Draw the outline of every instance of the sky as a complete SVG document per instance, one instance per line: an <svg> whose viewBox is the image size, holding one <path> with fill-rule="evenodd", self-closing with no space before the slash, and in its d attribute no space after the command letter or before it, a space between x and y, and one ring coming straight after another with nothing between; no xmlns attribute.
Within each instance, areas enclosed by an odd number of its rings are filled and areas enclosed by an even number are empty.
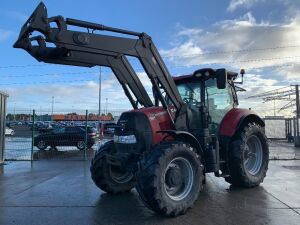
<svg viewBox="0 0 300 225"><path fill-rule="evenodd" d="M240 101L240 107L252 108L264 115L274 115L274 102L263 103L261 98L247 98L247 97L300 82L298 71L300 67L300 1L288 0L206 0L199 0L181 1L177 0L151 1L130 0L126 1L99 1L94 0L78 1L66 0L62 1L52 0L45 0L49 16L63 15L65 17L89 21L140 32L147 32L154 41L172 75L190 74L197 69L205 67L224 68L237 72L243 67L246 71L244 85L239 85L248 91L239 93ZM9 93L8 112L20 112L35 109L39 112L50 112L52 105L52 96L54 96L54 112L67 112L83 110L98 111L98 99L99 67L85 68L47 64L38 62L23 50L12 48L21 27L30 15L39 2L35 0L27 1L10 0L1 2L0 15L0 48L2 54L0 64L0 90ZM101 110L116 111L122 111L131 107L110 69L101 67L102 79ZM275 115L292 115L293 108L279 112L280 108L289 102L283 101L275 101ZM150 90L150 84L144 72L137 65L136 69L145 86Z"/></svg>

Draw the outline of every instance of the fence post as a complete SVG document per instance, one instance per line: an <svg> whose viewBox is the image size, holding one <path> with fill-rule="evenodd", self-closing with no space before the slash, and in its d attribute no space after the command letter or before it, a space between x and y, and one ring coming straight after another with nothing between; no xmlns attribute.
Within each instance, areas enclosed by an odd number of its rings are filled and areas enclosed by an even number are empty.
<svg viewBox="0 0 300 225"><path fill-rule="evenodd" d="M34 159L33 156L34 142L34 137L35 123L35 111L33 108L32 123L32 130L31 135L32 139L31 150L31 161L35 160Z"/></svg>
<svg viewBox="0 0 300 225"><path fill-rule="evenodd" d="M85 120L86 118L85 123L85 141L84 156L84 160L86 160L86 154L87 148L88 134L87 129L88 115L88 110L86 110L86 115Z"/></svg>

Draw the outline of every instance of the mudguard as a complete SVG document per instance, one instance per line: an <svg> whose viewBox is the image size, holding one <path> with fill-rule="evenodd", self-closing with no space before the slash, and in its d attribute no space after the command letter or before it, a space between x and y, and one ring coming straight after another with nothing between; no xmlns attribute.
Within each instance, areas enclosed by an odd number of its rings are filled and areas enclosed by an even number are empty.
<svg viewBox="0 0 300 225"><path fill-rule="evenodd" d="M226 114L221 122L219 129L219 135L221 136L230 137L234 136L239 129L243 127L244 124L251 122L255 122L261 126L264 127L265 125L264 121L253 111L252 110L236 108L233 108Z"/></svg>
<svg viewBox="0 0 300 225"><path fill-rule="evenodd" d="M199 142L195 136L190 133L185 131L169 130L163 130L161 131L156 132L159 133L166 133L170 135L176 140L181 141L186 143L190 143L192 147L194 147L202 157L203 160L203 151Z"/></svg>

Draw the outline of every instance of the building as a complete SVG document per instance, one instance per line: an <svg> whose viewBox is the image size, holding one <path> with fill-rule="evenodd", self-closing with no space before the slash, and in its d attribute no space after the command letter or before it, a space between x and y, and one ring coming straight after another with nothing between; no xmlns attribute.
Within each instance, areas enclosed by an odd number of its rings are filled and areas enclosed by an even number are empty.
<svg viewBox="0 0 300 225"><path fill-rule="evenodd" d="M5 136L6 120L6 104L8 95L2 92L0 92L0 164L2 164L4 159L5 140Z"/></svg>

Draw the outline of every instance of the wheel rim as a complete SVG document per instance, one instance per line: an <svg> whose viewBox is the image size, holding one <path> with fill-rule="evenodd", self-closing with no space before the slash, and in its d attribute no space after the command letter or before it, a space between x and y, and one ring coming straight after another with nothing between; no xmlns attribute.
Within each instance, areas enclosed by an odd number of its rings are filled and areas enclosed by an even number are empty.
<svg viewBox="0 0 300 225"><path fill-rule="evenodd" d="M194 180L194 172L191 164L187 159L180 157L176 157L178 158L175 158L170 162L166 168L164 175L164 187L165 191L169 198L176 201L180 201L188 196L192 188Z"/></svg>
<svg viewBox="0 0 300 225"><path fill-rule="evenodd" d="M80 148L84 148L85 144L85 142L83 141L79 141L77 145L79 149Z"/></svg>
<svg viewBox="0 0 300 225"><path fill-rule="evenodd" d="M38 144L38 148L41 148L39 149L45 148L45 142L43 141L39 141Z"/></svg>
<svg viewBox="0 0 300 225"><path fill-rule="evenodd" d="M253 176L257 174L260 170L262 165L263 152L262 145L260 139L255 135L253 135L249 137L247 141L244 153L244 164L245 168L249 174L253 175Z"/></svg>
<svg viewBox="0 0 300 225"><path fill-rule="evenodd" d="M117 183L121 184L129 182L133 177L133 172L123 171L117 166L110 165L109 168L109 173L111 178Z"/></svg>

